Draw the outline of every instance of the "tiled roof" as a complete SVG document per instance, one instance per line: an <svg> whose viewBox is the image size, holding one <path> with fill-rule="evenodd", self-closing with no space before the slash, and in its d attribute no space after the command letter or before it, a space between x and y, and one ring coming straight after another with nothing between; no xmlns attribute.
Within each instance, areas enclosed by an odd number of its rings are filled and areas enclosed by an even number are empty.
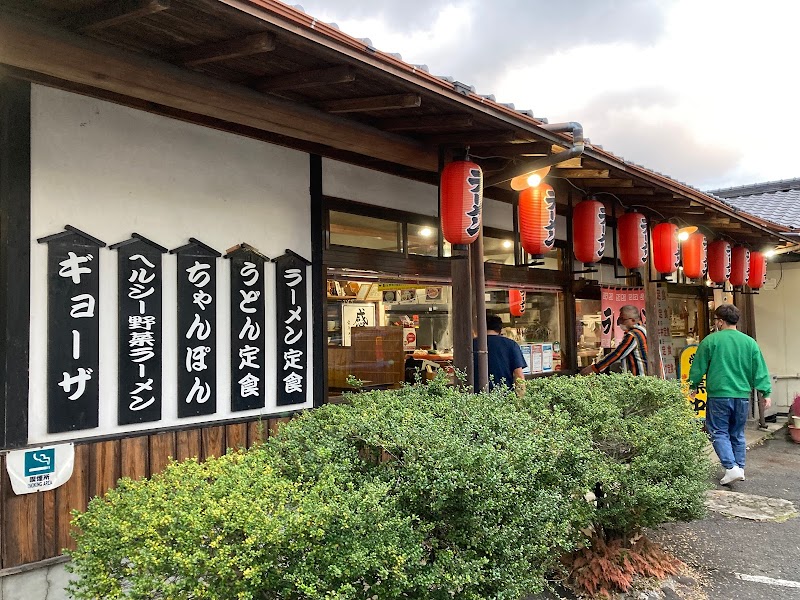
<svg viewBox="0 0 800 600"><path fill-rule="evenodd" d="M800 230L800 178L707 191L732 207L781 226Z"/></svg>

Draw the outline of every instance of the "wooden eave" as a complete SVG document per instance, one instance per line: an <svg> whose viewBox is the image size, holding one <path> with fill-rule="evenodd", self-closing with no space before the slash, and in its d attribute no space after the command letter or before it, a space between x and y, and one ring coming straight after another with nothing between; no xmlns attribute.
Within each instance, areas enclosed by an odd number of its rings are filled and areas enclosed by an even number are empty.
<svg viewBox="0 0 800 600"><path fill-rule="evenodd" d="M14 76L264 140L429 183L437 182L440 151L452 157L468 147L489 176L572 146L571 135L546 130L543 121L475 93L467 86L432 75L277 0L6 0L0 8L0 74ZM588 145L583 155L555 167L551 174L613 206L640 206L652 213L704 225L732 239L754 246L783 241L794 242L772 224L738 213L733 208L694 188L630 163L598 147ZM515 195L506 184L485 191L489 197L511 202Z"/></svg>

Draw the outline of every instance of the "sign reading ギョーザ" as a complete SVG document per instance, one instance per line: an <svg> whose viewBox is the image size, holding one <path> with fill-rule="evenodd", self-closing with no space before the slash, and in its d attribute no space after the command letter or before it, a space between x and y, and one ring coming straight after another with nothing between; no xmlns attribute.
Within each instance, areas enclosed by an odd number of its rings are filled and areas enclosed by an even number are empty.
<svg viewBox="0 0 800 600"><path fill-rule="evenodd" d="M74 462L74 444L62 444L54 446L49 446L9 452L6 457L7 469L14 493L18 495L53 489L67 482L72 475Z"/></svg>

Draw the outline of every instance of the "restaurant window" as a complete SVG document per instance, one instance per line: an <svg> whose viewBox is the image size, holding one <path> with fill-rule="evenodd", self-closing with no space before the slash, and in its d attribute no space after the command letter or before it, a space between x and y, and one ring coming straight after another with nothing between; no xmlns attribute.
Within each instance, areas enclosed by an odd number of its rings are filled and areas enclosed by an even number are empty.
<svg viewBox="0 0 800 600"><path fill-rule="evenodd" d="M508 288L487 286L487 297L486 306L487 312L498 315L503 323L503 328L501 334L514 340L521 346L527 365L525 374L536 374L560 371L566 363L563 354L562 341L564 337L564 294L559 291L543 291L525 290L525 310L519 317L511 314L509 292Z"/></svg>
<svg viewBox="0 0 800 600"><path fill-rule="evenodd" d="M425 256L438 256L438 227L434 225L424 225L409 223L407 226L407 246L409 254ZM445 242L447 245L449 250L449 243ZM450 255L448 252L445 256Z"/></svg>
<svg viewBox="0 0 800 600"><path fill-rule="evenodd" d="M578 368L582 368L591 364L602 355L601 339L602 335L601 314L601 301L597 299L576 299L576 339L578 344L577 357Z"/></svg>
<svg viewBox="0 0 800 600"><path fill-rule="evenodd" d="M330 244L394 252L403 252L403 240L402 223L395 221L330 210L329 214L330 228Z"/></svg>
<svg viewBox="0 0 800 600"><path fill-rule="evenodd" d="M351 375L360 380L366 389L398 389L404 382L413 383L417 377L428 378L434 376L439 369L445 369L452 380L452 340L451 287L438 282L415 282L408 279L378 275L365 276L363 272L330 269L328 275L327 326L328 377L329 399L335 401L342 393L353 389L347 378Z"/></svg>

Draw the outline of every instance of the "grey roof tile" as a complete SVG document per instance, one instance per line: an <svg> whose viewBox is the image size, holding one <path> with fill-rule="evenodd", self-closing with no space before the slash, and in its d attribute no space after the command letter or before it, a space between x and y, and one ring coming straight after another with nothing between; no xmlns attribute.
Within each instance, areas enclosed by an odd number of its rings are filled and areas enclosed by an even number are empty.
<svg viewBox="0 0 800 600"><path fill-rule="evenodd" d="M713 190L708 192L735 209L745 212L760 218L785 227L800 229L800 179L778 181L721 190ZM731 195L737 191L740 195Z"/></svg>

